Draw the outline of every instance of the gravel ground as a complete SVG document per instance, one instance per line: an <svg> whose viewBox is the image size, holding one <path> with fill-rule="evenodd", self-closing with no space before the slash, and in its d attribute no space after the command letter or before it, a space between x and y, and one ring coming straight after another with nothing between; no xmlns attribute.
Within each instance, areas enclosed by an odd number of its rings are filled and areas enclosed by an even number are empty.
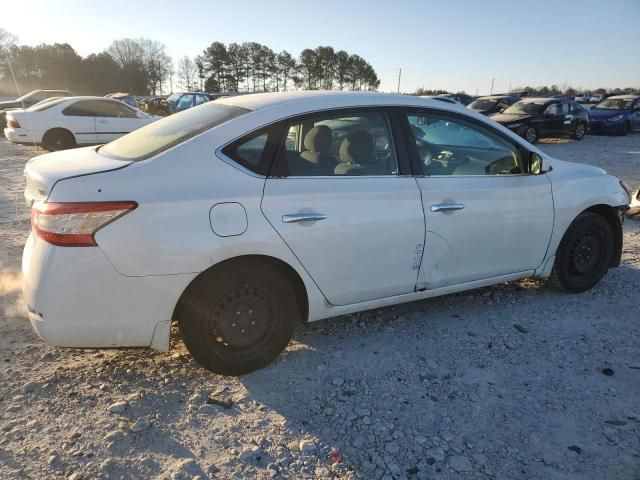
<svg viewBox="0 0 640 480"><path fill-rule="evenodd" d="M20 298L19 266L22 246L29 231L28 214L22 203L22 167L39 149L13 146L0 139L0 478L130 479L323 478L358 479L583 479L640 480L640 329L637 296L640 283L640 222L627 222L622 266L611 271L594 290L580 295L563 295L536 281L526 280L316 323L299 329L285 353L270 367L240 378L223 378L196 366L174 332L170 354L142 349L92 351L51 348L42 344L28 325ZM601 166L633 185L640 185L640 134L623 137L586 137L582 142L546 140L541 147L559 158Z"/></svg>

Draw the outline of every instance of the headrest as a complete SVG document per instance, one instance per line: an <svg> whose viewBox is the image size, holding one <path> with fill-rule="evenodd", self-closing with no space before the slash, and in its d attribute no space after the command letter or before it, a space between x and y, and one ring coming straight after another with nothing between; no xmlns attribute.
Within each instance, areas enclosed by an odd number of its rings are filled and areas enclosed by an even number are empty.
<svg viewBox="0 0 640 480"><path fill-rule="evenodd" d="M363 165L370 163L374 160L373 155L374 144L372 136L367 132L363 130L359 130L348 135L343 141L339 150L339 157L342 162Z"/></svg>
<svg viewBox="0 0 640 480"><path fill-rule="evenodd" d="M315 127L314 127L305 135L304 142L304 146L306 149L314 152L325 153L330 150L332 142L332 131L327 125L320 125Z"/></svg>

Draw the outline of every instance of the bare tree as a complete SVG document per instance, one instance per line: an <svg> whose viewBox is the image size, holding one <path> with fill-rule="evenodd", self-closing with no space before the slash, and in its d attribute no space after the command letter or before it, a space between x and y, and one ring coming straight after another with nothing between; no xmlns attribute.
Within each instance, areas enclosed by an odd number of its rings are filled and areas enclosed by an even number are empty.
<svg viewBox="0 0 640 480"><path fill-rule="evenodd" d="M178 60L178 69L177 73L180 86L181 89L188 91L194 90L195 80L198 73L198 67L194 61L188 56L184 56Z"/></svg>

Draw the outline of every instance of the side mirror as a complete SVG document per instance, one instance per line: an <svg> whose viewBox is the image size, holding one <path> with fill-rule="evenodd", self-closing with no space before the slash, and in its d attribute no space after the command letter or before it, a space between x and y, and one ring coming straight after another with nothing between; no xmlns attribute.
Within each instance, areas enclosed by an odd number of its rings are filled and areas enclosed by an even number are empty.
<svg viewBox="0 0 640 480"><path fill-rule="evenodd" d="M548 172L552 169L550 163L544 161L542 157L538 153L532 152L530 156L529 167L530 174L537 175Z"/></svg>

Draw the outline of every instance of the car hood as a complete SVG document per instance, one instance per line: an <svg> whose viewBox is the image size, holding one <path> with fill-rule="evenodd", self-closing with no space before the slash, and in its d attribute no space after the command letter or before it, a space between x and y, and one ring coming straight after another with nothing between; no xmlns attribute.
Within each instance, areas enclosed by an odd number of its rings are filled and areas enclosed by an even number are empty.
<svg viewBox="0 0 640 480"><path fill-rule="evenodd" d="M621 114L628 114L632 111L629 109L604 109L602 108L594 109L593 108L587 111L590 118L606 118L614 116Z"/></svg>
<svg viewBox="0 0 640 480"><path fill-rule="evenodd" d="M547 161L549 161L555 173L562 175L568 175L572 177L585 177L604 176L608 173L603 169L599 167L565 161L545 155Z"/></svg>
<svg viewBox="0 0 640 480"><path fill-rule="evenodd" d="M489 117L495 121L504 125L523 121L532 119L532 115L523 114L519 115L515 114L510 114L498 113Z"/></svg>

